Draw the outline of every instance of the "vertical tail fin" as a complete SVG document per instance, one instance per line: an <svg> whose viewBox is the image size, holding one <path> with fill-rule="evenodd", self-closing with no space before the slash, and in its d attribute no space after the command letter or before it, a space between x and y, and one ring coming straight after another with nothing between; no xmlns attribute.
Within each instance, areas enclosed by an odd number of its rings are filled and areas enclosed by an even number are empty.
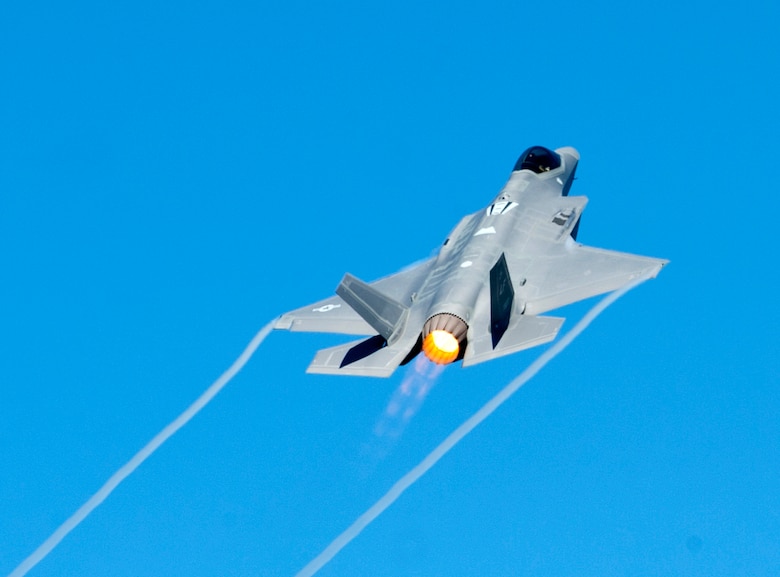
<svg viewBox="0 0 780 577"><path fill-rule="evenodd" d="M335 292L373 328L387 340L405 323L408 312L408 308L364 282L349 274L346 274L337 288Z"/></svg>
<svg viewBox="0 0 780 577"><path fill-rule="evenodd" d="M510 278L506 260L503 252L490 272L491 319L491 325L492 343L494 350L509 326L511 312L513 307L514 293Z"/></svg>

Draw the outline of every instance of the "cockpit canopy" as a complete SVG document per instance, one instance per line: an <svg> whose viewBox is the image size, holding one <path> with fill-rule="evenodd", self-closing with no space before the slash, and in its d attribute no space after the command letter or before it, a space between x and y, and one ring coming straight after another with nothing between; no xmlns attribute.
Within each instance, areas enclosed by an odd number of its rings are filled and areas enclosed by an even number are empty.
<svg viewBox="0 0 780 577"><path fill-rule="evenodd" d="M556 169L561 166L561 159L558 154L546 148L539 146L533 146L525 151L518 160L513 171L528 170L538 174Z"/></svg>

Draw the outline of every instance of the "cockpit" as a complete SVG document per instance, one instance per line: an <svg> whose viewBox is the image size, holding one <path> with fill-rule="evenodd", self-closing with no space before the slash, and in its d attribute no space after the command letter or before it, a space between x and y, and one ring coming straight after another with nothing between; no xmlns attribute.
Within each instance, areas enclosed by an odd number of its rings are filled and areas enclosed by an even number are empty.
<svg viewBox="0 0 780 577"><path fill-rule="evenodd" d="M528 149L521 155L512 171L529 170L537 174L539 174L553 170L561 166L561 159L558 154L546 148L539 146L535 146Z"/></svg>

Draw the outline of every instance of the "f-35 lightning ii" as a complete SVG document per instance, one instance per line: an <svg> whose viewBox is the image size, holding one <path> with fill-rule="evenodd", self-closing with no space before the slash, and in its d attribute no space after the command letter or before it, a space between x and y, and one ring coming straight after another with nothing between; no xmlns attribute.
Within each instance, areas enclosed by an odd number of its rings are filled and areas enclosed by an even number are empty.
<svg viewBox="0 0 780 577"><path fill-rule="evenodd" d="M576 242L580 218L588 198L568 195L579 159L579 153L571 146L552 150L535 145L521 155L504 187L486 208L463 218L444 241L437 256L369 284L347 273L332 297L284 314L275 323L274 328L294 331L325 332L370 336L364 339L318 351L307 372L316 373L386 377L422 352L434 363L445 364L461 360L465 367L553 341L565 319L540 315L550 310L616 289L639 277L654 278L668 261L585 246Z"/></svg>

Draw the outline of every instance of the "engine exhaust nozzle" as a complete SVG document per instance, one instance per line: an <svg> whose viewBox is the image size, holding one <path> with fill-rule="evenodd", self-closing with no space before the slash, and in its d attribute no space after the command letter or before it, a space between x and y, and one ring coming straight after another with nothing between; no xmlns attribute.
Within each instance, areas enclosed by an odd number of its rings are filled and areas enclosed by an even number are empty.
<svg viewBox="0 0 780 577"><path fill-rule="evenodd" d="M430 317L424 324L422 335L422 349L427 358L436 364L448 364L459 358L462 346L465 340L468 328L465 322L457 316L447 313L441 313Z"/></svg>

